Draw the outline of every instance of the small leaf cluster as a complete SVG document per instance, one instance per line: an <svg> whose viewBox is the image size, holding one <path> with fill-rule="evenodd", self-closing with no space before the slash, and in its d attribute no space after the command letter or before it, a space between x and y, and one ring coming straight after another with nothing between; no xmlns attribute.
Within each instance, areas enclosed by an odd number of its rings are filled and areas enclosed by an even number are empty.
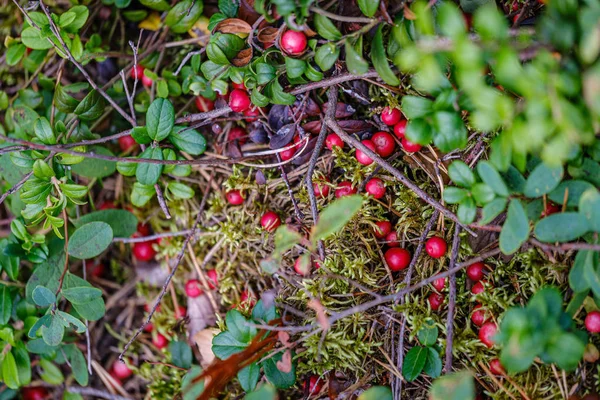
<svg viewBox="0 0 600 400"><path fill-rule="evenodd" d="M406 354L402 366L402 375L409 382L413 381L423 372L432 378L436 378L440 376L442 368L442 364L439 353L439 349L436 344L439 332L433 321L429 320L421 327L417 334L421 346L413 346Z"/></svg>

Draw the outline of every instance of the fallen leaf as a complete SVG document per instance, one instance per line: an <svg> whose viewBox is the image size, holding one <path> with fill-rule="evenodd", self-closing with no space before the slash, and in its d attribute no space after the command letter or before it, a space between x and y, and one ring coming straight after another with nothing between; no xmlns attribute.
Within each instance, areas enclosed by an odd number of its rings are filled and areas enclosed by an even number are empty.
<svg viewBox="0 0 600 400"><path fill-rule="evenodd" d="M206 294L193 298L188 298L188 303L187 305L189 322L187 326L188 332L190 337L194 337L196 333L204 329L208 326L213 326L216 322L215 312L207 295Z"/></svg>
<svg viewBox="0 0 600 400"><path fill-rule="evenodd" d="M289 373L292 369L292 359L291 352L290 350L286 350L283 354L282 358L280 361L276 362L277 369L282 372L285 373Z"/></svg>
<svg viewBox="0 0 600 400"><path fill-rule="evenodd" d="M212 350L212 341L214 336L221 332L216 328L208 328L197 332L192 338L194 343L197 345L201 358L200 363L203 368L205 368L212 363L215 358L215 356Z"/></svg>

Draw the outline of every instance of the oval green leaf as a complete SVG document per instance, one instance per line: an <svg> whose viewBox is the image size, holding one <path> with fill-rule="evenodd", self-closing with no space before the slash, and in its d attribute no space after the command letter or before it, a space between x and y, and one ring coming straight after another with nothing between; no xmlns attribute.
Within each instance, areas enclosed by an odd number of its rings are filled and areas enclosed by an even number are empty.
<svg viewBox="0 0 600 400"><path fill-rule="evenodd" d="M110 226L106 222L95 221L83 225L75 231L69 241L67 250L68 250L69 255L81 259L87 259L95 257L102 253L110 244L113 238L113 231Z"/></svg>

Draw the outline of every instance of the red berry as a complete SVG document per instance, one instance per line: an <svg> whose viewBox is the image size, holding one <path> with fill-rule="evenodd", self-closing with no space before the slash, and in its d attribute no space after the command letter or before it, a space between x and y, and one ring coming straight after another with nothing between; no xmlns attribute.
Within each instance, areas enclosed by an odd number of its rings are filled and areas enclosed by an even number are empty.
<svg viewBox="0 0 600 400"><path fill-rule="evenodd" d="M378 178L371 178L367 183L365 187L366 192L371 195L376 199L380 199L381 198L385 195L386 189L384 184L382 180Z"/></svg>
<svg viewBox="0 0 600 400"><path fill-rule="evenodd" d="M394 126L394 133L399 139L403 139L405 137L405 133L407 124L407 120L402 120L395 125Z"/></svg>
<svg viewBox="0 0 600 400"><path fill-rule="evenodd" d="M128 367L126 363L116 360L113 365L112 367L112 371L117 378L121 380L126 379L132 375L133 371Z"/></svg>
<svg viewBox="0 0 600 400"><path fill-rule="evenodd" d="M481 280L485 276L484 272L486 268L485 269L485 264L482 263L482 262L478 262L471 265L466 268L466 273L469 279L470 279L475 282L477 282Z"/></svg>
<svg viewBox="0 0 600 400"><path fill-rule="evenodd" d="M340 137L336 134L335 133L331 133L326 137L325 142L327 148L331 151L332 151L334 146L336 146L342 148L344 147L344 143Z"/></svg>
<svg viewBox="0 0 600 400"><path fill-rule="evenodd" d="M286 161L290 160L294 156L296 152L296 148L294 147L287 149L280 152L279 151L279 155L282 161Z"/></svg>
<svg viewBox="0 0 600 400"><path fill-rule="evenodd" d="M585 325L587 330L591 333L600 333L600 311L593 311L588 313L585 319Z"/></svg>
<svg viewBox="0 0 600 400"><path fill-rule="evenodd" d="M397 234L395 231L391 231L393 232L388 233L385 238L386 245L389 247L398 247L399 245Z"/></svg>
<svg viewBox="0 0 600 400"><path fill-rule="evenodd" d="M134 79L136 79L141 80L144 75L144 67L138 64L133 67L130 72L130 76Z"/></svg>
<svg viewBox="0 0 600 400"><path fill-rule="evenodd" d="M90 276L94 277L95 278L99 278L104 274L105 270L105 266L103 263L99 262L95 262L93 263L87 263L86 266L86 273Z"/></svg>
<svg viewBox="0 0 600 400"><path fill-rule="evenodd" d="M137 226L137 231L142 237L147 236L149 236L151 232L149 225L139 222Z"/></svg>
<svg viewBox="0 0 600 400"><path fill-rule="evenodd" d="M396 144L393 138L389 133L381 131L374 134L371 140L375 145L377 153L382 157L387 157L393 154Z"/></svg>
<svg viewBox="0 0 600 400"><path fill-rule="evenodd" d="M243 114L246 118L243 119L247 122L255 121L261 116L260 108L255 106L251 106L243 112Z"/></svg>
<svg viewBox="0 0 600 400"><path fill-rule="evenodd" d="M232 82L231 84L234 89L237 89L246 90L245 84L243 82L239 83Z"/></svg>
<svg viewBox="0 0 600 400"><path fill-rule="evenodd" d="M310 264L305 272L303 269L304 268L301 264L302 257L298 257L295 262L294 265L294 269L296 273L300 275L305 276L310 274Z"/></svg>
<svg viewBox="0 0 600 400"><path fill-rule="evenodd" d="M492 359L489 364L489 368L491 373L495 375L501 375L499 376L505 375L505 371L499 359Z"/></svg>
<svg viewBox="0 0 600 400"><path fill-rule="evenodd" d="M195 99L195 103L198 110L198 111L202 112L206 112L210 111L214 109L214 101L211 100L201 96L197 96Z"/></svg>
<svg viewBox="0 0 600 400"><path fill-rule="evenodd" d="M266 230L270 232L275 230L281 223L281 220L278 214L272 211L268 211L263 214L263 215L260 222L262 227Z"/></svg>
<svg viewBox="0 0 600 400"><path fill-rule="evenodd" d="M317 375L311 375L308 381L308 393L309 397L318 394L321 390L324 385L325 381ZM303 384L303 389L306 393L306 381L304 381Z"/></svg>
<svg viewBox="0 0 600 400"><path fill-rule="evenodd" d="M442 305L443 305L445 297L441 294L437 293L431 293L428 298L428 301L430 306L433 311L435 311L439 310Z"/></svg>
<svg viewBox="0 0 600 400"><path fill-rule="evenodd" d="M480 280L474 284L471 290L472 294L476 295L481 293L485 291L485 285L483 284L487 284L490 285L484 280Z"/></svg>
<svg viewBox="0 0 600 400"><path fill-rule="evenodd" d="M471 315L471 320L473 324L479 327L480 327L490 318L488 318L486 310L483 309L481 304L477 304L474 308L473 310L474 310L472 314Z"/></svg>
<svg viewBox="0 0 600 400"><path fill-rule="evenodd" d="M145 75L143 75L141 80L143 85L143 86L148 88L151 87L153 82L151 78Z"/></svg>
<svg viewBox="0 0 600 400"><path fill-rule="evenodd" d="M432 283L433 287L439 292L440 292L445 288L446 282L446 278L439 278Z"/></svg>
<svg viewBox="0 0 600 400"><path fill-rule="evenodd" d="M397 124L400 120L402 116L400 110L396 108L385 107L381 114L381 118L382 122L389 126L391 126Z"/></svg>
<svg viewBox="0 0 600 400"><path fill-rule="evenodd" d="M240 144L244 144L246 141L248 135L246 131L246 130L241 127L233 127L229 132L229 133L228 137L229 141L238 140Z"/></svg>
<svg viewBox="0 0 600 400"><path fill-rule="evenodd" d="M151 242L140 242L134 244L133 251L134 257L139 261L149 261L153 259L157 252L153 248Z"/></svg>
<svg viewBox="0 0 600 400"><path fill-rule="evenodd" d="M287 30L281 37L281 47L286 53L294 55L301 54L306 49L307 45L307 38L304 33L291 30Z"/></svg>
<svg viewBox="0 0 600 400"><path fill-rule="evenodd" d="M493 338L496 334L497 330L497 325L493 322L487 322L483 325L482 325L479 331L479 338L481 342L489 348L493 346L494 342Z"/></svg>
<svg viewBox="0 0 600 400"><path fill-rule="evenodd" d="M211 289L215 289L218 285L218 274L216 270L215 269L211 269L206 271L207 279L209 288Z"/></svg>
<svg viewBox="0 0 600 400"><path fill-rule="evenodd" d="M229 101L229 105L234 112L243 112L251 106L251 100L246 91L239 89L234 89L230 95Z"/></svg>
<svg viewBox="0 0 600 400"><path fill-rule="evenodd" d="M405 138L402 138L401 142L402 146L406 152L413 153L418 151L423 147L420 145L409 141Z"/></svg>
<svg viewBox="0 0 600 400"><path fill-rule="evenodd" d="M339 183L338 187L335 191L335 197L338 198L351 195L356 193L357 189L353 187L351 182L349 181L344 181Z"/></svg>
<svg viewBox="0 0 600 400"><path fill-rule="evenodd" d="M249 307L253 307L256 303L256 299L254 295L245 290L241 292L240 299L240 305L248 305Z"/></svg>
<svg viewBox="0 0 600 400"><path fill-rule="evenodd" d="M48 392L46 388L37 386L38 387L25 387L21 388L21 392L23 400L43 400L48 398Z"/></svg>
<svg viewBox="0 0 600 400"><path fill-rule="evenodd" d="M148 332L152 332L154 328L152 323L151 322L147 324L144 327L144 331L150 333Z"/></svg>
<svg viewBox="0 0 600 400"><path fill-rule="evenodd" d="M542 212L541 214L541 218L543 218L552 214L557 213L561 211L561 207L549 201L548 201L545 208Z"/></svg>
<svg viewBox="0 0 600 400"><path fill-rule="evenodd" d="M330 191L330 187L326 184L323 182L313 182L313 186L314 192L316 197L320 197L322 198L327 197ZM329 182L326 178L324 182Z"/></svg>
<svg viewBox="0 0 600 400"><path fill-rule="evenodd" d="M199 296L203 294L203 290L201 289L201 285L199 281L195 279L191 279L186 282L185 287L185 291L187 296L193 298L199 297Z"/></svg>
<svg viewBox="0 0 600 400"><path fill-rule="evenodd" d="M153 337L152 342L155 347L160 350L167 347L169 342L167 338L163 335L157 332L156 336Z"/></svg>
<svg viewBox="0 0 600 400"><path fill-rule="evenodd" d="M117 207L114 202L110 201L104 201L98 208L98 210L117 209Z"/></svg>
<svg viewBox="0 0 600 400"><path fill-rule="evenodd" d="M176 319L180 319L185 317L187 313L187 309L183 306L180 305L175 312L175 317Z"/></svg>
<svg viewBox="0 0 600 400"><path fill-rule="evenodd" d="M127 151L137 145L137 143L134 138L130 135L126 135L119 138L118 139L118 143L120 148L123 152Z"/></svg>
<svg viewBox="0 0 600 400"><path fill-rule="evenodd" d="M390 221L379 221L374 224L378 227L374 229L374 233L376 238L381 239L385 238L391 231L392 229L392 225Z"/></svg>
<svg viewBox="0 0 600 400"><path fill-rule="evenodd" d="M425 248L427 253L433 258L440 258L445 255L447 249L447 245L444 239L439 237L435 236L427 240Z"/></svg>
<svg viewBox="0 0 600 400"><path fill-rule="evenodd" d="M373 161L373 160L360 150L358 149L357 148L355 156L359 163L365 165L370 165ZM376 152L376 147L374 143L370 140L363 140L361 143L368 148L373 151Z"/></svg>
<svg viewBox="0 0 600 400"><path fill-rule="evenodd" d="M243 204L244 200L244 199L240 190L231 190L226 192L226 198L230 205L239 205Z"/></svg>
<svg viewBox="0 0 600 400"><path fill-rule="evenodd" d="M411 259L411 255L409 251L405 249L399 248L391 248L386 251L384 256L386 261L388 265L392 271L397 271L405 269L410 263Z"/></svg>

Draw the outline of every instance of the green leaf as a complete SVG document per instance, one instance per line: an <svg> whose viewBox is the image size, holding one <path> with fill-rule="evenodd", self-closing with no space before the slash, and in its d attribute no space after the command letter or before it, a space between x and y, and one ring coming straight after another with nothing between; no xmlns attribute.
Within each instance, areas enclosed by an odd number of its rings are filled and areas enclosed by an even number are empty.
<svg viewBox="0 0 600 400"><path fill-rule="evenodd" d="M398 78L389 65L386 55L383 39L383 25L380 25L373 39L371 46L371 57L374 68L382 79L388 84L393 86L397 86L401 83ZM377 1L369 0L368 4L377 3Z"/></svg>
<svg viewBox="0 0 600 400"><path fill-rule="evenodd" d="M47 307L52 304L56 303L56 297L54 293L46 287L42 286L37 286L33 291L32 298L36 305L43 307Z"/></svg>
<svg viewBox="0 0 600 400"><path fill-rule="evenodd" d="M333 22L328 18L320 14L315 13L313 17L315 29L320 36L328 40L335 41L340 40L342 36L341 32L337 28Z"/></svg>
<svg viewBox="0 0 600 400"><path fill-rule="evenodd" d="M332 43L326 43L317 49L315 56L315 62L319 67L322 71L326 71L333 67L333 66L338 59L340 52L339 48Z"/></svg>
<svg viewBox="0 0 600 400"><path fill-rule="evenodd" d="M368 71L369 67L368 63L364 59L361 54L358 53L350 41L346 41L345 45L346 59L346 65L349 72L356 75L360 75L364 74ZM366 0L364 1L370 1Z"/></svg>
<svg viewBox="0 0 600 400"><path fill-rule="evenodd" d="M219 65L229 65L231 60L236 57L239 51L243 49L245 45L245 41L237 35L217 32L211 35L210 40L206 48L206 53L210 61L211 61Z"/></svg>
<svg viewBox="0 0 600 400"><path fill-rule="evenodd" d="M584 354L586 343L581 340L576 334L569 332L562 332L550 336L546 351L549 358L561 369L568 371L574 370L578 365Z"/></svg>
<svg viewBox="0 0 600 400"><path fill-rule="evenodd" d="M190 368L192 364L193 358L191 347L184 341L171 341L168 346L169 352L171 355L171 361L175 366L186 369Z"/></svg>
<svg viewBox="0 0 600 400"><path fill-rule="evenodd" d="M69 18L70 22L64 25L61 24L61 28L62 28L70 33L74 33L78 31L84 26L88 18L89 14L88 8L84 5L76 5L68 10L68 12L64 14L60 16L60 20L62 20L63 15L68 14L74 14L73 18Z"/></svg>
<svg viewBox="0 0 600 400"><path fill-rule="evenodd" d="M191 29L202 14L203 8L203 2L195 0L183 0L174 5L169 11L165 19L165 24L170 27L172 32L177 33L184 33Z"/></svg>
<svg viewBox="0 0 600 400"><path fill-rule="evenodd" d="M276 69L272 65L265 63L258 63L256 66L256 80L258 85L264 85L270 82L276 78Z"/></svg>
<svg viewBox="0 0 600 400"><path fill-rule="evenodd" d="M479 222L478 221L479 225L486 225L490 223L499 215L503 212L506 207L507 203L507 198L503 197L497 197L482 208L482 216Z"/></svg>
<svg viewBox="0 0 600 400"><path fill-rule="evenodd" d="M97 256L103 252L111 244L113 237L113 232L111 228L107 223L99 221L85 223L75 231L71 237L68 244L68 253L72 256L81 259L89 259Z"/></svg>
<svg viewBox="0 0 600 400"><path fill-rule="evenodd" d="M81 318L87 319L95 322L104 316L105 310L105 305L102 298L97 298L87 303L77 304L72 303L74 309ZM75 287L92 287L90 283L79 277L68 272L65 277L63 288L67 289Z"/></svg>
<svg viewBox="0 0 600 400"><path fill-rule="evenodd" d="M105 103L104 99L96 90L92 90L77 106L73 112L82 120L86 121L90 121L94 120L98 118L102 115L104 111Z"/></svg>
<svg viewBox="0 0 600 400"><path fill-rule="evenodd" d="M73 172L81 176L89 178L103 178L112 175L116 169L116 164L114 161L110 161L98 159L86 158L81 163L77 164L72 167ZM108 148L101 146L93 146L88 150L96 154L111 156L115 155Z"/></svg>
<svg viewBox="0 0 600 400"><path fill-rule="evenodd" d="M228 359L231 355L241 352L249 345L238 340L228 331L224 331L214 337L212 341L212 350L216 357L222 360Z"/></svg>
<svg viewBox="0 0 600 400"><path fill-rule="evenodd" d="M484 183L476 183L472 188L472 195L474 199L478 205L484 205L492 201L495 197L495 193L491 187Z"/></svg>
<svg viewBox="0 0 600 400"><path fill-rule="evenodd" d="M456 204L462 202L469 193L464 189L452 186L444 188L443 197L445 202L449 204Z"/></svg>
<svg viewBox="0 0 600 400"><path fill-rule="evenodd" d="M263 368L265 375L269 382L273 384L276 387L282 389L286 389L294 385L296 381L296 363L292 361L292 366L291 371L287 373L280 371L277 367L277 362L281 361L283 354L280 352L274 356L267 359L263 362ZM292 358L293 360L293 353Z"/></svg>
<svg viewBox="0 0 600 400"><path fill-rule="evenodd" d="M564 172L562 166L556 167L550 167L543 163L541 163L536 166L527 179L524 189L525 196L532 198L541 197L541 196L550 192L556 188L562 179Z"/></svg>
<svg viewBox="0 0 600 400"><path fill-rule="evenodd" d="M416 118L409 121L406 127L405 135L407 139L413 143L417 143L423 146L430 144L433 138L433 130L430 124L424 119Z"/></svg>
<svg viewBox="0 0 600 400"><path fill-rule="evenodd" d="M589 230L596 232L600 232L600 193L594 187L584 192L581 196L579 202L579 212L585 217L588 222Z"/></svg>
<svg viewBox="0 0 600 400"><path fill-rule="evenodd" d="M589 286L597 298L600 298L600 263L598 263L596 259L595 262L587 262L584 267L584 275L586 279Z"/></svg>
<svg viewBox="0 0 600 400"><path fill-rule="evenodd" d="M256 328L252 326L248 326L249 322L238 310L231 310L227 312L225 320L228 330L235 339L241 342L248 343L253 339L256 334Z"/></svg>
<svg viewBox="0 0 600 400"><path fill-rule="evenodd" d="M218 0L218 7L221 12L226 16L230 18L232 18L236 16L238 11L238 6L236 2L232 0Z"/></svg>
<svg viewBox="0 0 600 400"><path fill-rule="evenodd" d="M442 368L442 363L439 354L436 349L432 347L428 347L427 359L423 369L423 372L432 378L437 378L440 376Z"/></svg>
<svg viewBox="0 0 600 400"><path fill-rule="evenodd" d="M243 390L246 392L250 392L254 390L258 382L260 374L260 366L256 363L252 363L238 372L237 377Z"/></svg>
<svg viewBox="0 0 600 400"><path fill-rule="evenodd" d="M34 131L36 136L42 143L51 145L56 144L56 138L52 128L49 122L46 117L42 117L35 120Z"/></svg>
<svg viewBox="0 0 600 400"><path fill-rule="evenodd" d="M401 103L401 108L404 115L409 119L422 118L430 114L433 110L433 103L431 100L421 97L413 96L407 95L409 96L403 96Z"/></svg>
<svg viewBox="0 0 600 400"><path fill-rule="evenodd" d="M77 347L75 344L70 344L62 347L70 364L72 369L73 375L78 384L83 386L87 386L89 379L89 377L86 360L83 354Z"/></svg>
<svg viewBox="0 0 600 400"><path fill-rule="evenodd" d="M200 366L195 365L185 374L181 382L181 391L183 394L183 400L197 400L204 391L204 380L196 381L196 378L200 377L202 370Z"/></svg>
<svg viewBox="0 0 600 400"><path fill-rule="evenodd" d="M293 79L301 77L304 73L306 71L307 65L306 61L290 57L285 57L285 66L286 72L288 77Z"/></svg>
<svg viewBox="0 0 600 400"><path fill-rule="evenodd" d="M151 185L144 185L138 182L135 182L133 188L131 196L131 201L134 206L138 207L142 207L146 205L149 200L153 197L155 193L155 188Z"/></svg>
<svg viewBox="0 0 600 400"><path fill-rule="evenodd" d="M188 199L192 198L195 194L194 190L190 187L183 183L174 181L170 181L167 185L167 188L170 194L176 199Z"/></svg>
<svg viewBox="0 0 600 400"><path fill-rule="evenodd" d="M159 164L139 163L136 170L136 178L140 184L151 186L158 182L158 181L165 165ZM146 159L163 160L163 151L158 147L149 147L139 155L139 159Z"/></svg>
<svg viewBox="0 0 600 400"><path fill-rule="evenodd" d="M393 400L392 392L390 388L386 386L373 386L365 391L359 396L357 400Z"/></svg>
<svg viewBox="0 0 600 400"><path fill-rule="evenodd" d="M61 292L64 297L69 301L74 304L84 304L101 297L102 295L102 291L96 288L84 286L85 287L74 287L62 290Z"/></svg>
<svg viewBox="0 0 600 400"><path fill-rule="evenodd" d="M44 381L52 385L61 385L64 381L64 377L59 367L54 364L50 361L45 359L40 359L39 365L42 369L40 376Z"/></svg>
<svg viewBox="0 0 600 400"><path fill-rule="evenodd" d="M537 222L534 229L534 233L537 239L543 242L549 243L560 242L566 242L578 238L583 235L589 230L589 226L584 215L574 212L566 212L564 213L553 214L544 218Z"/></svg>
<svg viewBox="0 0 600 400"><path fill-rule="evenodd" d="M265 87L265 93L270 97L273 104L290 105L294 103L296 99L296 97L288 93L284 92L282 87L278 80L279 79L275 79Z"/></svg>
<svg viewBox="0 0 600 400"><path fill-rule="evenodd" d="M275 248L274 248L272 256L277 259L279 259L288 251L301 242L302 237L297 231L293 230L285 225L281 225L283 226L279 226L275 232L274 239Z"/></svg>
<svg viewBox="0 0 600 400"><path fill-rule="evenodd" d="M579 203L582 195L589 189L595 189L593 185L587 181L577 180L568 180L560 183L557 188L548 194L548 198L556 204L563 204L565 197L565 193L567 193L567 207L576 207Z"/></svg>
<svg viewBox="0 0 600 400"><path fill-rule="evenodd" d="M55 316L51 316L50 324L48 326L42 325L41 329L42 337L45 343L51 346L58 346L62 341L64 334L64 326L60 321L59 317Z"/></svg>
<svg viewBox="0 0 600 400"><path fill-rule="evenodd" d="M365 16L369 17L373 17L377 11L379 7L379 4L380 0L357 0L358 5L361 11Z"/></svg>
<svg viewBox="0 0 600 400"><path fill-rule="evenodd" d="M142 144L146 145L151 143L152 142L152 138L148 135L148 131L146 126L138 126L133 128L131 132L131 136L138 144Z"/></svg>
<svg viewBox="0 0 600 400"><path fill-rule="evenodd" d="M264 303L262 299L260 299L253 308L252 313L252 319L261 322L268 323L273 320L280 318L280 315L276 308L274 302L270 307L266 308Z"/></svg>
<svg viewBox="0 0 600 400"><path fill-rule="evenodd" d="M16 364L17 368L17 372L18 378L20 385L28 385L31 381L31 362L29 354L26 348L22 343L18 343L16 347L13 347L11 351L14 357Z"/></svg>
<svg viewBox="0 0 600 400"><path fill-rule="evenodd" d="M505 197L509 196L509 190L501 176L494 166L490 162L486 161L480 161L477 166L477 171L483 182L492 188L497 195Z"/></svg>
<svg viewBox="0 0 600 400"><path fill-rule="evenodd" d="M55 91L54 96L54 103L59 110L65 113L69 113L73 112L79 103L80 102L68 94L66 89L62 85L58 84Z"/></svg>
<svg viewBox="0 0 600 400"><path fill-rule="evenodd" d="M425 365L427 359L428 349L425 347L415 346L408 351L404 359L402 367L402 374L405 379L409 382L414 381L421 373Z"/></svg>
<svg viewBox="0 0 600 400"><path fill-rule="evenodd" d="M449 374L434 381L431 387L429 395L430 400L475 400L475 387L472 375L468 372L458 372L456 373Z"/></svg>
<svg viewBox="0 0 600 400"><path fill-rule="evenodd" d="M169 137L169 141L178 149L192 155L200 155L204 153L206 149L206 139L199 133L196 130L181 126L175 126Z"/></svg>
<svg viewBox="0 0 600 400"><path fill-rule="evenodd" d="M87 223L97 221L106 222L112 229L114 237L129 237L137 231L137 226L138 220L132 213L126 210L118 209L107 209L86 214L74 221L74 225L78 228Z"/></svg>
<svg viewBox="0 0 600 400"><path fill-rule="evenodd" d="M140 0L140 3L145 6L158 11L166 11L170 9L170 6L168 2L164 0Z"/></svg>
<svg viewBox="0 0 600 400"><path fill-rule="evenodd" d="M419 330L417 334L418 338L420 342L423 346L432 346L436 343L438 336L439 332L437 327L432 320L428 320Z"/></svg>
<svg viewBox="0 0 600 400"><path fill-rule="evenodd" d="M467 143L467 129L459 114L455 112L439 111L433 115L433 124L435 132L434 137L434 143L441 151L446 153L458 149L463 149Z"/></svg>
<svg viewBox="0 0 600 400"><path fill-rule="evenodd" d="M53 47L51 41L46 38L42 36L39 30L33 27L28 27L23 30L21 34L21 39L23 44L29 48L36 50L44 50L49 49Z"/></svg>
<svg viewBox="0 0 600 400"><path fill-rule="evenodd" d="M256 391L246 394L244 400L277 400L277 392L273 385L266 383L259 387Z"/></svg>
<svg viewBox="0 0 600 400"><path fill-rule="evenodd" d="M503 253L508 255L516 252L529 237L529 223L524 209L520 201L516 199L512 199L510 202L507 214L507 218L500 234L500 248Z"/></svg>
<svg viewBox="0 0 600 400"><path fill-rule="evenodd" d="M155 141L160 141L169 136L174 127L175 115L173 106L169 100L161 98L158 98L153 101L146 114L146 126L148 135Z"/></svg>
<svg viewBox="0 0 600 400"><path fill-rule="evenodd" d="M321 213L316 225L313 228L311 236L312 242L316 244L319 240L324 239L340 231L362 207L363 199L360 195L352 195L337 199L330 203Z"/></svg>
<svg viewBox="0 0 600 400"><path fill-rule="evenodd" d="M57 309L55 317L59 319L59 320L65 328L73 329L78 333L82 333L86 331L86 327L83 322L71 315L71 314L58 310Z"/></svg>
<svg viewBox="0 0 600 400"><path fill-rule="evenodd" d="M587 250L580 250L576 256L572 267L569 273L569 284L572 290L576 293L585 292L590 289L590 285L587 279L586 269L590 268L591 271L595 271L600 261L600 253ZM586 266L590 263L590 267Z"/></svg>
<svg viewBox="0 0 600 400"><path fill-rule="evenodd" d="M8 287L4 285L0 285L0 325L6 325L9 321L11 316L13 305L12 298Z"/></svg>
<svg viewBox="0 0 600 400"><path fill-rule="evenodd" d="M4 384L8 387L12 389L18 389L20 385L17 366L15 359L12 352L8 351L4 356L2 363L2 375Z"/></svg>
<svg viewBox="0 0 600 400"><path fill-rule="evenodd" d="M475 182L475 176L472 171L467 164L462 161L459 160L452 162L448 168L448 174L450 178L456 184L463 187L468 188L472 187Z"/></svg>
<svg viewBox="0 0 600 400"><path fill-rule="evenodd" d="M10 45L6 51L6 61L9 66L13 66L19 63L25 54L26 50L26 46L20 43L15 43ZM4 109L8 107L0 107L0 109Z"/></svg>

